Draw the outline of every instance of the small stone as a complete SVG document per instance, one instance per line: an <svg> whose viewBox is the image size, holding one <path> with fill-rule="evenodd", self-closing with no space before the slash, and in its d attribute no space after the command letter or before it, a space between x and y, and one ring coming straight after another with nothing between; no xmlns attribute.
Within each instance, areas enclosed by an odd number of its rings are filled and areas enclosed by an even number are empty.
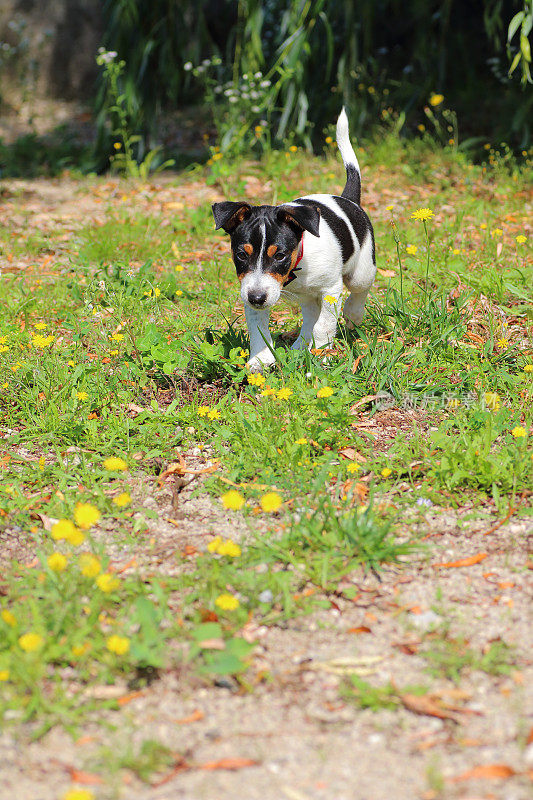
<svg viewBox="0 0 533 800"><path fill-rule="evenodd" d="M258 598L260 602L265 603L271 603L273 599L273 594L271 590L270 589L266 589L259 594Z"/></svg>

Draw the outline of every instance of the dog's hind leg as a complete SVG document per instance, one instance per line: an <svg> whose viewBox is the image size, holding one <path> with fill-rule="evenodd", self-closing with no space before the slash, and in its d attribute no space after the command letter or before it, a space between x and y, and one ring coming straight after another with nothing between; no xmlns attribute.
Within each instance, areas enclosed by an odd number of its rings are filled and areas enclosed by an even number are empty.
<svg viewBox="0 0 533 800"><path fill-rule="evenodd" d="M355 266L351 273L346 273L343 277L346 288L351 292L344 305L343 314L346 322L349 327L360 324L363 318L366 299L374 280L376 271L373 238L369 231L363 243Z"/></svg>

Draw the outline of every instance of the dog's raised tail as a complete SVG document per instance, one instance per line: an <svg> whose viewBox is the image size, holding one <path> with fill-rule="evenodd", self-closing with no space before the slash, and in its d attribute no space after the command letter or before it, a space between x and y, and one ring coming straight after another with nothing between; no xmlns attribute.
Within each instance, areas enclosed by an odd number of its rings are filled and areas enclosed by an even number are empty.
<svg viewBox="0 0 533 800"><path fill-rule="evenodd" d="M347 177L347 181L341 196L346 198L360 205L361 193L361 176L359 164L351 143L349 135L349 126L345 108L343 107L337 121L336 132L336 140L346 169Z"/></svg>

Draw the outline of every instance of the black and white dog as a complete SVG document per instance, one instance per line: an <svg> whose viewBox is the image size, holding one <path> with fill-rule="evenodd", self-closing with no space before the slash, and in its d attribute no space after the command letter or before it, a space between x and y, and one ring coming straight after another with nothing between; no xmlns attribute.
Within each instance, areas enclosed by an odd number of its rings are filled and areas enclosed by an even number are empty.
<svg viewBox="0 0 533 800"><path fill-rule="evenodd" d="M350 293L344 305L343 314L348 324L357 324L362 320L366 298L374 280L376 271L373 228L367 215L360 206L361 179L359 165L350 141L347 116L343 107L337 122L336 135L338 146L347 172L347 181L341 196L322 194L311 195L277 206L252 206L245 202L219 202L212 206L217 229L222 228L230 234L232 254L241 287L240 292L244 307L250 339L250 359L247 366L252 371L261 371L264 366L274 363L273 345L268 326L270 309L282 296L298 302L302 309L302 328L293 348L313 347L321 348L332 343L342 302L343 282Z"/></svg>

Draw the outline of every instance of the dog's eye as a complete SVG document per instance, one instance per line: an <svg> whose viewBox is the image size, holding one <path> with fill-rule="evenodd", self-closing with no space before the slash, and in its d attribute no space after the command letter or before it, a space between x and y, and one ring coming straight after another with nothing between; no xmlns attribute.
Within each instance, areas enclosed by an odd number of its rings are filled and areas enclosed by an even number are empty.
<svg viewBox="0 0 533 800"><path fill-rule="evenodd" d="M280 262L286 259L287 255L285 252L281 251L277 251L274 257L275 260Z"/></svg>
<svg viewBox="0 0 533 800"><path fill-rule="evenodd" d="M243 248L239 248L236 252L235 254L236 258L240 261L245 261L248 257L246 252Z"/></svg>

